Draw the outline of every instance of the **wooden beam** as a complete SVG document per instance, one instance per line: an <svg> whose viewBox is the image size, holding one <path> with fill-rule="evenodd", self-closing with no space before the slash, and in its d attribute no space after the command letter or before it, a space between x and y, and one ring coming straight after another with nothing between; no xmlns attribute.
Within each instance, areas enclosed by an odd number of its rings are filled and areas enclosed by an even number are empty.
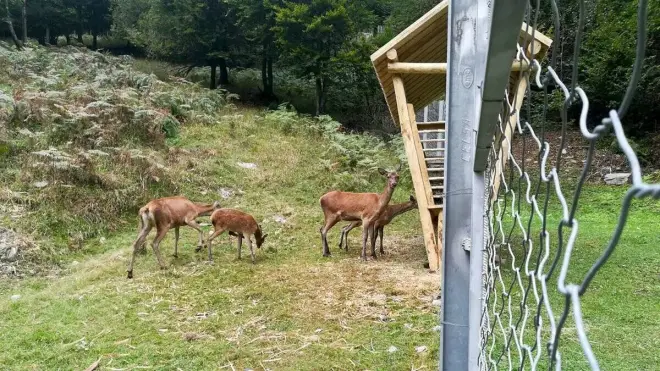
<svg viewBox="0 0 660 371"><path fill-rule="evenodd" d="M447 70L447 63L418 63L398 62L388 63L388 72L394 74L400 73L405 74L446 74ZM512 72L526 71L530 69L530 65L527 61L524 60L520 61L513 61L511 69ZM540 43L537 42L539 48L534 50L536 55L540 51ZM390 57L389 51L387 56ZM396 57L396 54L392 55Z"/></svg>
<svg viewBox="0 0 660 371"><path fill-rule="evenodd" d="M413 125L410 118L414 116L414 112L409 112L409 107L407 103L403 81L400 75L394 75L392 80L396 98L397 108L404 145L410 169L418 205L427 255L429 260L429 269L436 272L439 268L440 259L437 254L437 244L430 211L427 207L429 204L427 200L426 186L423 182L423 175L420 167L424 159L419 157L416 147L416 141L421 146L419 142L419 134L413 131ZM389 58L396 60L396 50L391 49L387 54Z"/></svg>
<svg viewBox="0 0 660 371"><path fill-rule="evenodd" d="M417 154L417 158L422 160L418 162L422 179L422 183L426 196L426 205L434 205L433 195L430 186L430 182L427 169L423 147L421 143L417 126L415 121L416 117L414 108L412 104L408 104L407 106L409 117L407 124L410 126L410 130L413 140L414 147Z"/></svg>
<svg viewBox="0 0 660 371"><path fill-rule="evenodd" d="M400 62L396 63L388 63L388 69L390 73L396 73L419 74L446 74L447 70L447 63L407 63Z"/></svg>
<svg viewBox="0 0 660 371"><path fill-rule="evenodd" d="M510 116L509 120L505 123L504 132L498 134L504 136L501 143L500 149L496 149L498 152L498 160L495 165L495 168L493 172L493 186L490 203L492 207L493 202L497 199L499 189L501 181L501 176L505 169L509 156L509 151L515 132L518 118L528 85L528 75L526 75L518 81L515 98L516 100L513 104L516 114Z"/></svg>

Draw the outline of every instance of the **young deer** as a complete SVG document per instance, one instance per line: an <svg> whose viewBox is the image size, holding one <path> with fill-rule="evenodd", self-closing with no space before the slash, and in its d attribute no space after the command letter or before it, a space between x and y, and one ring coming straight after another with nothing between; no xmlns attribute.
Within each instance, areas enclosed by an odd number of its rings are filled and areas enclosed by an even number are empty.
<svg viewBox="0 0 660 371"><path fill-rule="evenodd" d="M325 221L324 225L320 230L322 238L323 250L323 256L327 257L331 255L329 249L327 239L327 233L338 221L360 221L363 226L363 240L361 258L366 261L366 244L370 233L371 235L371 247L372 257L376 259L375 244L375 232L374 225L379 216L386 208L390 200L398 181L399 177L398 172L402 168L400 163L398 167L394 172L388 172L381 168L378 169L379 173L387 178L387 183L385 189L381 194L373 193L357 193L337 191L331 191L323 195L320 199L320 204L323 210Z"/></svg>
<svg viewBox="0 0 660 371"><path fill-rule="evenodd" d="M416 199L411 195L408 202L392 205L388 205L386 209L382 213L375 224L376 240L380 239L380 254L384 255L383 242L383 232L384 226L388 225L395 217L418 207ZM361 225L361 221L357 220L343 227L341 231L340 241L339 246L341 250L342 246L348 252L348 233L353 229Z"/></svg>
<svg viewBox="0 0 660 371"><path fill-rule="evenodd" d="M176 196L152 200L139 210L140 230L137 238L133 245L133 253L127 271L129 279L133 277L133 267L137 253L143 248L147 236L153 227L156 227L157 234L152 243L153 249L161 269L165 269L165 264L161 256L159 249L160 243L170 229L174 228L175 234L175 246L174 257L178 257L179 227L188 225L199 232L199 239L198 246L203 246L203 233L196 221L197 217L210 215L215 210L220 208L220 203L216 201L212 204L205 204L192 202L186 198L181 196Z"/></svg>
<svg viewBox="0 0 660 371"><path fill-rule="evenodd" d="M252 245L251 236L254 236L258 248L260 248L268 234L263 235L261 227L251 215L235 209L222 208L214 211L211 217L211 222L214 227L214 231L207 241L209 261L212 261L212 240L226 231L230 234L238 238L238 259L241 259L242 238L246 238L250 250L252 263L255 264L255 254ZM195 251L199 251L202 247L198 247Z"/></svg>

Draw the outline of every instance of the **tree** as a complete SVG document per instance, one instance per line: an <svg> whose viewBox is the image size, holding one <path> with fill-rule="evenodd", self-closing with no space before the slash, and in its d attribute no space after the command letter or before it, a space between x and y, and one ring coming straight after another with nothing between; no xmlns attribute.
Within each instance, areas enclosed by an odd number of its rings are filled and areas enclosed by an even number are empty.
<svg viewBox="0 0 660 371"><path fill-rule="evenodd" d="M261 64L261 70L263 90L264 97L268 99L274 97L273 76L273 64L279 54L275 42L275 35L273 29L275 22L276 8L283 5L283 1L279 0L234 0L239 13L238 26L245 30L245 36L249 42L254 42L259 46L257 54Z"/></svg>
<svg viewBox="0 0 660 371"><path fill-rule="evenodd" d="M9 4L9 0L5 0L4 3L5 7L5 16L2 20L7 26L13 41L17 49L20 50L22 49L22 45L17 36L14 28Z"/></svg>
<svg viewBox="0 0 660 371"><path fill-rule="evenodd" d="M284 57L293 70L301 77L310 77L314 79L316 90L316 115L324 114L327 92L332 80L332 67L339 53L349 40L356 36L355 27L349 14L345 0L311 0L303 3L286 2L284 6L277 8L275 32L277 37L277 45L281 48Z"/></svg>
<svg viewBox="0 0 660 371"><path fill-rule="evenodd" d="M236 11L224 0L181 0L176 2L169 0L154 0L147 15L140 21L139 25L141 41L151 55L175 62L188 64L192 67L197 66L209 66L211 70L211 77L210 88L215 89L217 85L217 68L220 67L220 84L228 84L227 59L240 43L240 34L234 18Z"/></svg>
<svg viewBox="0 0 660 371"><path fill-rule="evenodd" d="M92 35L93 39L92 49L95 50L98 48L98 36L110 30L110 0L87 0L84 6L84 9L86 18L85 20L89 30Z"/></svg>

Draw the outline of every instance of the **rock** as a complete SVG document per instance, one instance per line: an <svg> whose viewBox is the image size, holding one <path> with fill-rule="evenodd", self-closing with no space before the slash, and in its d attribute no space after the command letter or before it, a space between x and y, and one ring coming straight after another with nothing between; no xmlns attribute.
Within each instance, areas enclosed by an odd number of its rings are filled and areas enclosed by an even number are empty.
<svg viewBox="0 0 660 371"><path fill-rule="evenodd" d="M7 275L16 275L16 269L15 267L10 265L5 265L7 266L0 266L0 273Z"/></svg>
<svg viewBox="0 0 660 371"><path fill-rule="evenodd" d="M603 178L606 184L611 185L623 185L628 183L631 175L631 173L612 173L610 174L606 174Z"/></svg>
<svg viewBox="0 0 660 371"><path fill-rule="evenodd" d="M436 306L440 307L442 303L441 299L434 299L432 302L433 307L434 306Z"/></svg>
<svg viewBox="0 0 660 371"><path fill-rule="evenodd" d="M247 169L256 169L257 167L257 165L253 163L236 162L238 163L236 164L240 167Z"/></svg>
<svg viewBox="0 0 660 371"><path fill-rule="evenodd" d="M413 327L413 325L409 323L405 323L407 324L404 324L404 328L408 329L412 329Z"/></svg>
<svg viewBox="0 0 660 371"><path fill-rule="evenodd" d="M43 188L47 186L48 186L49 182L47 181L39 181L34 183L33 182L33 186L37 188Z"/></svg>
<svg viewBox="0 0 660 371"><path fill-rule="evenodd" d="M277 223L284 224L287 222L287 219L281 215L274 215L273 218Z"/></svg>
<svg viewBox="0 0 660 371"><path fill-rule="evenodd" d="M398 349L397 347L392 345L392 346L389 347L387 351L390 353L393 353L399 350Z"/></svg>
<svg viewBox="0 0 660 371"><path fill-rule="evenodd" d="M232 197L233 196L235 192L233 190L225 188L220 188L219 192L221 197L224 199L228 199Z"/></svg>
<svg viewBox="0 0 660 371"><path fill-rule="evenodd" d="M16 295L12 295L10 298L11 300L15 302L16 301L18 301L21 297L21 295L15 294Z"/></svg>
<svg viewBox="0 0 660 371"><path fill-rule="evenodd" d="M318 328L315 330L315 334L316 332L317 334L322 332L324 330L320 328Z"/></svg>
<svg viewBox="0 0 660 371"><path fill-rule="evenodd" d="M423 345L421 346L415 347L415 349L417 353L421 353L427 351L427 346Z"/></svg>
<svg viewBox="0 0 660 371"><path fill-rule="evenodd" d="M433 331L437 332L441 332L442 328L442 326L438 325L433 327Z"/></svg>

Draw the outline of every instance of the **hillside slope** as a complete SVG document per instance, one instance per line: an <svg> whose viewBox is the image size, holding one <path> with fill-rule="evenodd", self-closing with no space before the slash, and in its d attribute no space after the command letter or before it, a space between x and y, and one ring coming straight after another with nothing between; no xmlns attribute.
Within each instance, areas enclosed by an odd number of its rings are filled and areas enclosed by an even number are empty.
<svg viewBox="0 0 660 371"><path fill-rule="evenodd" d="M351 233L349 253L337 250L340 223L329 233L333 258L322 258L319 230L323 220L318 198L331 189L379 192L386 184L375 168L396 166L400 154L400 143L387 144L374 136L343 134L338 124L326 116L316 120L287 111L270 112L233 105L225 92L211 92L175 78L169 84L134 70L130 59L120 59L72 48L2 53L0 81L4 104L0 112L7 120L2 132L2 196L7 213L0 223L32 238L34 246L14 265L22 279L0 279L0 333L0 363L15 369L83 369L100 357L102 366L110 368L199 369L231 368L320 369L432 367L437 361L437 308L431 304L439 290L439 277L424 271L425 254L415 211L402 215L385 232L386 256L363 264L359 259L359 229ZM125 278L126 265L137 230L136 209L151 198L180 193L200 202L220 201L223 206L240 208L253 214L269 235L254 264L236 258L236 240L225 235L216 240L213 266L206 263L206 253L195 254L196 236L193 230L182 228L179 259L172 258L173 232L160 245L169 267L161 272L151 251L138 257L133 281ZM392 202L405 202L412 190L405 168Z"/></svg>

